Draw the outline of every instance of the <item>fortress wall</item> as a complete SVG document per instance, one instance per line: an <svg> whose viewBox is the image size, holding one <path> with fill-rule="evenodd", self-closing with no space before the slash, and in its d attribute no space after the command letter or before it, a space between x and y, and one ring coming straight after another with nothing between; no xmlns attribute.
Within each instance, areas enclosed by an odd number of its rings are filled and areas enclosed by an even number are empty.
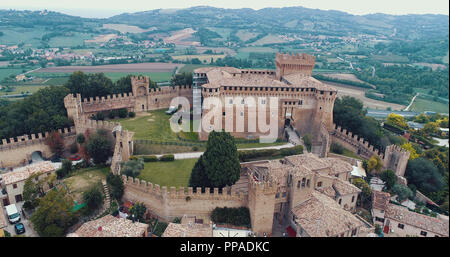
<svg viewBox="0 0 450 257"><path fill-rule="evenodd" d="M123 199L134 202L142 202L153 213L160 218L166 221L171 221L176 217L182 217L184 214L209 218L211 211L217 207L236 207L247 206L247 195L242 192L237 192L232 186L230 192L227 193L224 188L224 192L219 194L219 189L214 187L214 193L210 193L208 189L202 194L199 187L195 194L192 187L188 187L186 191L183 187L178 188L172 187L169 188L137 179L134 179L130 177L122 176L125 189Z"/></svg>
<svg viewBox="0 0 450 257"><path fill-rule="evenodd" d="M334 128L330 134L331 142L335 142L350 150L365 159L370 159L374 155L378 155L383 161L384 157L383 153L379 153L379 150L374 148L374 146L368 144L370 143L363 138L362 138L357 135L353 135L352 132L347 132L347 130L340 127L334 124Z"/></svg>
<svg viewBox="0 0 450 257"><path fill-rule="evenodd" d="M5 139L1 139L0 150L0 168L13 167L26 164L31 160L32 153L37 151L42 153L43 158L50 158L52 154L49 147L45 143L46 138L48 137L50 132L46 132L42 133L20 136L15 138ZM64 140L65 147L71 146L70 145L75 142L76 133L75 132L75 127L71 127L57 130L61 133Z"/></svg>

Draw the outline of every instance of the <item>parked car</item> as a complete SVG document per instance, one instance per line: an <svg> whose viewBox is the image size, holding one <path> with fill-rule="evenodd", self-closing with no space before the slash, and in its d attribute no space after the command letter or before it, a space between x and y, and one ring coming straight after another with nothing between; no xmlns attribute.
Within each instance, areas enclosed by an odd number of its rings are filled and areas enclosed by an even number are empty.
<svg viewBox="0 0 450 257"><path fill-rule="evenodd" d="M18 223L14 225L15 230L16 234L21 234L25 233L25 228L23 224L24 223Z"/></svg>
<svg viewBox="0 0 450 257"><path fill-rule="evenodd" d="M178 110L178 108L174 106L170 106L168 110L167 109L166 114L169 114L170 115L174 113Z"/></svg>
<svg viewBox="0 0 450 257"><path fill-rule="evenodd" d="M6 209L7 214L9 222L12 224L19 222L21 219L20 213L18 211L15 204L12 204L5 207Z"/></svg>
<svg viewBox="0 0 450 257"><path fill-rule="evenodd" d="M75 154L71 155L68 159L71 161L77 161L81 159L81 156L78 154Z"/></svg>

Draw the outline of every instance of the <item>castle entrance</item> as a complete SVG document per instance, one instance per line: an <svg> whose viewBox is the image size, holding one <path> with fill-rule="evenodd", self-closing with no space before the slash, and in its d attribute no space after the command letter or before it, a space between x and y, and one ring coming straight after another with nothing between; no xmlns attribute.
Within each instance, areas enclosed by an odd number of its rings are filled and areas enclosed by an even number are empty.
<svg viewBox="0 0 450 257"><path fill-rule="evenodd" d="M286 118L285 121L284 127L289 127L291 124L291 119L290 118Z"/></svg>
<svg viewBox="0 0 450 257"><path fill-rule="evenodd" d="M40 162L43 161L42 152L40 151L36 151L32 153L31 156L32 163Z"/></svg>

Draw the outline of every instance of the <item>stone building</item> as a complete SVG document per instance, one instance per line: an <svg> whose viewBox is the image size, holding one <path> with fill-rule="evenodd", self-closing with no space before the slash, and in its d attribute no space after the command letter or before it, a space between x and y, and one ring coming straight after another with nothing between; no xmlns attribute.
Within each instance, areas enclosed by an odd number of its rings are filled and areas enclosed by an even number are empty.
<svg viewBox="0 0 450 257"><path fill-rule="evenodd" d="M291 126L301 134L309 133L314 136L314 145L323 145L328 143L323 141L322 133L328 134L333 128L333 107L337 92L334 88L328 86L315 79L311 75L316 57L306 54L291 55L287 54L276 54L276 71L270 70L258 70L240 69L229 67L207 67L194 70L193 80L195 86L201 86L203 101L202 116L212 112L217 117L222 117L218 124L213 124L203 128L198 138L206 140L208 135L208 130L217 129L219 125L227 131L227 125L232 135L236 137L255 138L268 133L259 127L254 128L256 121L248 118L260 111L265 113L265 124L269 124L270 118L277 116L276 122L278 129L278 137L283 137L285 126ZM205 108L205 98L216 97L222 102L222 108L214 108L210 110ZM272 107L269 101L270 97L277 97L276 109ZM225 119L232 118L234 124L225 124ZM229 98L238 99L243 99L233 103ZM243 131L237 128L243 125ZM262 104L256 108L251 107ZM228 104L234 106L227 108Z"/></svg>
<svg viewBox="0 0 450 257"><path fill-rule="evenodd" d="M249 207L252 231L259 236L272 234L274 224L282 223L286 220L292 220L291 227L295 228L298 236L358 236L364 223L353 215L360 190L343 178L348 178L353 167L344 161L333 158L319 158L312 154L303 154L270 161L259 161L240 164L242 168L241 179L228 189L224 188L220 193L218 188L211 189L207 188L203 192L199 187L195 193L192 188L184 189L171 187L170 189L135 179L124 177L125 190L124 195L124 200L144 203L153 214L164 220L169 221L176 217L181 217L185 215L194 216L207 221L211 212L215 207L239 207L244 206ZM330 228L328 234L311 232L310 227L321 226L326 223ZM303 208L318 214L308 222L308 218L301 218ZM179 231L178 225L174 225L174 230ZM308 226L302 222L312 223ZM300 231L308 231L306 235ZM330 229L335 225L337 229ZM323 212L324 205L327 211ZM335 214L330 216L327 212Z"/></svg>
<svg viewBox="0 0 450 257"><path fill-rule="evenodd" d="M447 216L438 215L438 217L432 217L414 212L403 206L396 205L389 202L390 197L389 193L373 191L373 203L372 214L374 218L374 224L377 224L381 226L385 235L399 236L403 237L407 236L430 237L449 237L449 221Z"/></svg>
<svg viewBox="0 0 450 257"><path fill-rule="evenodd" d="M4 206L15 203L23 201L23 191L26 180L32 175L36 175L36 181L45 178L56 170L56 166L49 161L45 161L19 168L7 173L0 175L2 179L1 184L2 192L4 188L5 195L0 191L0 199L2 199Z"/></svg>

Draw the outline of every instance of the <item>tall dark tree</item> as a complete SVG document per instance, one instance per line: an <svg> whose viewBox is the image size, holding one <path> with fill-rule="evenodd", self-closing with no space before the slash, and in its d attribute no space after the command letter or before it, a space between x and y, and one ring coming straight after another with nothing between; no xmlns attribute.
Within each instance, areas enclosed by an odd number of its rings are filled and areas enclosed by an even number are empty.
<svg viewBox="0 0 450 257"><path fill-rule="evenodd" d="M112 173L108 173L106 180L110 189L110 193L112 197L119 201L120 201L123 195L124 191L124 185L120 175L115 175Z"/></svg>
<svg viewBox="0 0 450 257"><path fill-rule="evenodd" d="M112 154L112 152L113 144L106 131L100 130L99 129L96 133L91 136L87 142L87 148L88 154L92 157L95 164L98 164L105 163Z"/></svg>
<svg viewBox="0 0 450 257"><path fill-rule="evenodd" d="M443 179L438 170L432 161L420 157L415 159L408 162L405 174L406 179L408 180L408 184L414 184L418 190L425 194L441 190L444 184Z"/></svg>
<svg viewBox="0 0 450 257"><path fill-rule="evenodd" d="M218 132L212 131L209 135L206 150L202 157L196 162L201 162L194 166L194 176L190 181L197 182L201 182L205 181L207 183L197 186L206 187L216 187L220 188L228 185L229 186L235 183L240 178L240 166L237 149L233 137L227 132ZM204 171L204 175L198 173ZM206 176L207 180L204 180Z"/></svg>

